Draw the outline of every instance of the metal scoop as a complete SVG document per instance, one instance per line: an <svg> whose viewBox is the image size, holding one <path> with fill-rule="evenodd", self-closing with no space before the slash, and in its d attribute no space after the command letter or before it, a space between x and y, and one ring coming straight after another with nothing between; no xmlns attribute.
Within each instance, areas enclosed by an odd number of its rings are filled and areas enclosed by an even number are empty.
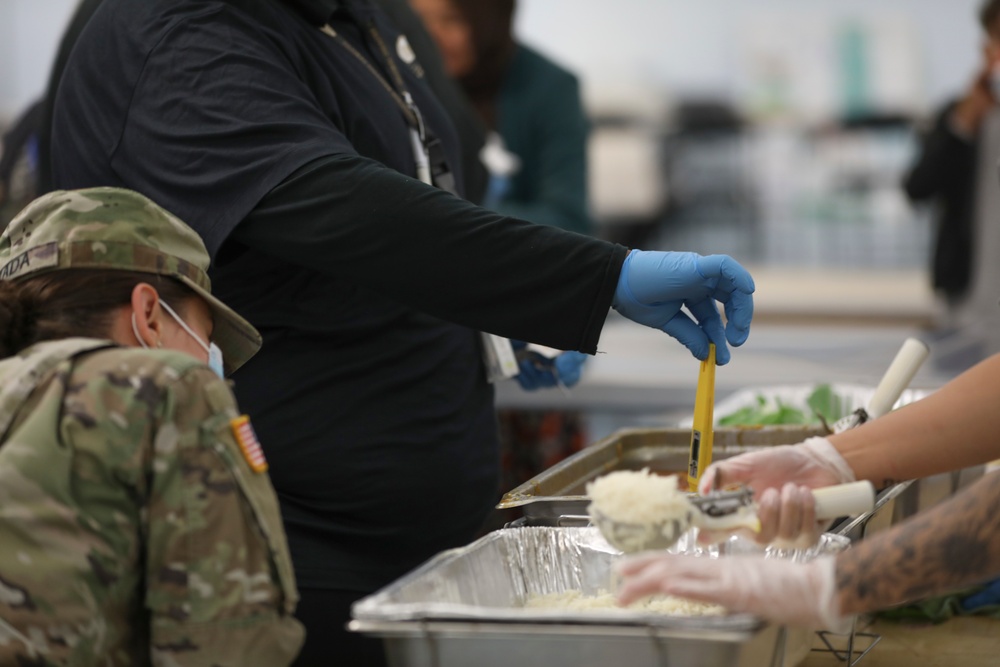
<svg viewBox="0 0 1000 667"><path fill-rule="evenodd" d="M687 505L676 515L664 517L652 523L630 523L613 519L603 514L591 504L588 511L593 522L611 545L626 553L671 548L692 526L715 531L732 531L744 527L759 533L760 524L753 501L753 491L744 487L738 490L714 492L705 496L688 496ZM874 488L870 482L863 481L848 484L836 485L813 490L817 520L825 520L868 512L874 507L875 495Z"/></svg>
<svg viewBox="0 0 1000 667"><path fill-rule="evenodd" d="M877 418L890 411L903 392L910 383L929 353L929 349L925 343L914 338L907 338L903 344L879 383L866 408L862 407L837 421L830 430L835 434L858 426L870 420Z"/></svg>

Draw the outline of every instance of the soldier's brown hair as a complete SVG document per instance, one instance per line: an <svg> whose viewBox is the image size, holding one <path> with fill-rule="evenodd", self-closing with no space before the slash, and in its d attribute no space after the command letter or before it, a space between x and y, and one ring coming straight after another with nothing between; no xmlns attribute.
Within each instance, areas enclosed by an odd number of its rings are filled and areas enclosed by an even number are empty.
<svg viewBox="0 0 1000 667"><path fill-rule="evenodd" d="M0 280L0 359L11 356L38 342L73 337L108 338L110 331L114 310L130 303L132 290L139 283L144 282L153 286L163 300L169 303L183 316L187 300L195 296L194 292L178 281L168 277L138 272L77 269L70 269L43 274L18 281Z"/></svg>

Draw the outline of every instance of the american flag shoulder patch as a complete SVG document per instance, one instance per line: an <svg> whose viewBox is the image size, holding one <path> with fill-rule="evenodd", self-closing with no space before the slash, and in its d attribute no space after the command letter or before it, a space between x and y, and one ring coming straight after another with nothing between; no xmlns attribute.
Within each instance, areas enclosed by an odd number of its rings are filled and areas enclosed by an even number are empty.
<svg viewBox="0 0 1000 667"><path fill-rule="evenodd" d="M267 472L268 464L254 430L247 415L243 415L231 420L230 424L235 438L247 462L252 470L257 473Z"/></svg>

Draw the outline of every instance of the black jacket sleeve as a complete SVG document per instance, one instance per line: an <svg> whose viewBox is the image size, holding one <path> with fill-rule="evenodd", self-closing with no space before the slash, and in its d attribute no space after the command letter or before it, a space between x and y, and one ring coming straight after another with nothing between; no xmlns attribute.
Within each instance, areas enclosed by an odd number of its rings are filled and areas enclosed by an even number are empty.
<svg viewBox="0 0 1000 667"><path fill-rule="evenodd" d="M245 245L295 265L352 281L386 297L445 320L473 328L556 347L594 353L628 249L582 235L495 214L360 156L339 155L316 160L300 168L271 191L233 232L228 242Z"/></svg>
<svg viewBox="0 0 1000 667"><path fill-rule="evenodd" d="M951 199L961 198L969 193L974 176L976 151L974 143L956 134L950 125L950 118L956 103L950 103L940 112L932 128L923 136L920 157L905 178L904 188L911 201L918 202L940 197Z"/></svg>

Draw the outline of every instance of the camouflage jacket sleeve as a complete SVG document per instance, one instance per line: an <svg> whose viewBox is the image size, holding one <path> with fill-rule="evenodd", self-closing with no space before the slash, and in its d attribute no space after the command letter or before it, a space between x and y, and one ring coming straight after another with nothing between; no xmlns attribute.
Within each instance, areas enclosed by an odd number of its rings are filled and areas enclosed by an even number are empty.
<svg viewBox="0 0 1000 667"><path fill-rule="evenodd" d="M153 664L171 667L285 665L294 658L302 642L303 628L291 617L297 598L290 559L274 491L265 472L266 466L248 421L239 418L231 390L207 368L200 366L185 371L164 395L163 415L153 439L147 503L142 529L145 534L146 572L145 603L151 614L151 648Z"/></svg>
<svg viewBox="0 0 1000 667"><path fill-rule="evenodd" d="M206 367L180 352L109 348L106 342L80 339L42 345L29 359L8 359L0 377L0 417L14 415L0 444L0 664L198 667L287 666L298 652L304 632L291 615L297 598L286 541L275 497L247 421L239 419L231 390Z"/></svg>

